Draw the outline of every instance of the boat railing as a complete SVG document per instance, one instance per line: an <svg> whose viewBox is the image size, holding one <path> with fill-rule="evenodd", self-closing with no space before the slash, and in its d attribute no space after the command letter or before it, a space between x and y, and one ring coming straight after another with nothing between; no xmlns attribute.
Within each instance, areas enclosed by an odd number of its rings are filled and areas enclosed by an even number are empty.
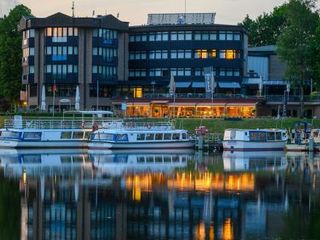
<svg viewBox="0 0 320 240"><path fill-rule="evenodd" d="M172 123L168 122L127 122L125 123L124 124L124 128L127 130L170 130L174 129L174 125Z"/></svg>
<svg viewBox="0 0 320 240"><path fill-rule="evenodd" d="M58 119L60 120L36 119L25 119L18 121L13 120L15 119L6 119L4 122L4 128L25 129L84 129L103 128L118 128L122 125L122 121L106 120L66 120Z"/></svg>

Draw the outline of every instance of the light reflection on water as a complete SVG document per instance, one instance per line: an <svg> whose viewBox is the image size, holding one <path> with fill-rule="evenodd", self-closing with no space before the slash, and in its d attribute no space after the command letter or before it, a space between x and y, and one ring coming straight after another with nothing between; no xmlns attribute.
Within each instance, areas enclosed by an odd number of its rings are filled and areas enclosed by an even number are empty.
<svg viewBox="0 0 320 240"><path fill-rule="evenodd" d="M320 156L306 153L260 152L225 152L221 154L205 154L186 150L162 151L102 151L58 150L2 150L0 154L1 167L0 196L0 204L11 200L12 204L1 210L9 213L0 215L0 223L5 222L15 223L10 227L0 226L0 238L19 233L21 239L243 239L319 239L320 234L316 224L320 219L319 178ZM20 214L10 214L16 210Z"/></svg>

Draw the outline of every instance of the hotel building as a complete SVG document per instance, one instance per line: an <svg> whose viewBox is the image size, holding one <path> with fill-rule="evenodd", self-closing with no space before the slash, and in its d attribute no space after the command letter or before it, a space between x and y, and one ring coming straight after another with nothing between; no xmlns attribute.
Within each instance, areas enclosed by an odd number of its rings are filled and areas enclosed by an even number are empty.
<svg viewBox="0 0 320 240"><path fill-rule="evenodd" d="M27 106L31 108L39 108L45 101L46 111L52 111L54 106L56 111L74 108L77 89L79 89L80 109L109 109L128 116L145 116L152 117L177 116L185 117L194 116L205 116L210 117L233 116L252 117L256 115L257 107L261 100L255 97L249 98L238 98L242 92L242 81L247 72L247 35L243 28L239 26L214 24L215 14L208 13L168 14L149 14L147 25L129 27L128 22L123 22L110 15L87 18L72 17L59 13L45 18L23 18L18 26L23 35L23 58L22 63L23 71L22 82L26 86L27 98ZM170 95L168 87L171 75L175 78L175 94Z"/></svg>

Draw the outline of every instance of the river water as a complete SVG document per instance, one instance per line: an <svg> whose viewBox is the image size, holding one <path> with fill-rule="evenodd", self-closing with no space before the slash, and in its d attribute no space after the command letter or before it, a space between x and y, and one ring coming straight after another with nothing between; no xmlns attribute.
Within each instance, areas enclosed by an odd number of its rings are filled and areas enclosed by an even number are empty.
<svg viewBox="0 0 320 240"><path fill-rule="evenodd" d="M320 239L320 168L320 156L304 153L264 152L229 152L210 154L185 150L163 151L100 151L56 150L0 150L1 167L0 174L0 239L180 239Z"/></svg>

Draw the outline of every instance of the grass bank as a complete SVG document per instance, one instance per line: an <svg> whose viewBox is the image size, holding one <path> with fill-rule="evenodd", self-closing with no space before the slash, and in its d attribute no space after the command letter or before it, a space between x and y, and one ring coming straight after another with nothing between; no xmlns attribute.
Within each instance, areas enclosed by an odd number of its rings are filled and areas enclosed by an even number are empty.
<svg viewBox="0 0 320 240"><path fill-rule="evenodd" d="M312 119L302 120L298 118L277 119L269 118L258 118L254 119L245 119L234 121L236 120L212 119L176 119L176 127L184 128L190 131L194 131L196 127L202 125L206 126L209 130L209 132L219 133L223 133L225 129L230 128L254 129L261 128L293 128L294 124L299 121L305 121L313 124L313 128L320 128L320 119Z"/></svg>

